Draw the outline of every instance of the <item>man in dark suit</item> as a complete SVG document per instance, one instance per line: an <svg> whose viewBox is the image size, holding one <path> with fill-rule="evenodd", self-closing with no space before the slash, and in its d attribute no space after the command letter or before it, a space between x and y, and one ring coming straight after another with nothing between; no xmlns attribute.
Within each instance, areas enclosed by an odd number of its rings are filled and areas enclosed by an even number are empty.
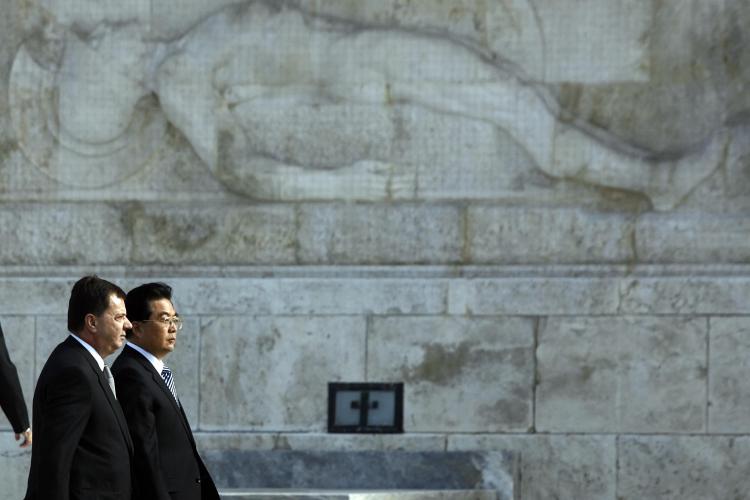
<svg viewBox="0 0 750 500"><path fill-rule="evenodd" d="M23 448L31 445L32 437L26 405L15 365L11 361L5 342L1 325L0 328L0 406L7 417L15 433L15 437L17 441L23 436L23 440L20 446Z"/></svg>
<svg viewBox="0 0 750 500"><path fill-rule="evenodd" d="M113 366L119 400L126 416L135 447L135 478L143 498L150 500L218 500L219 496L213 481L198 453L190 426L179 400L171 370L164 364L163 359L174 350L177 334L183 323L176 313L171 300L171 288L163 283L147 283L132 290L127 294L126 305L133 327L128 334L128 342Z"/></svg>
<svg viewBox="0 0 750 500"><path fill-rule="evenodd" d="M73 285L68 308L68 329L72 334L54 349L41 371L34 394L33 405L34 439L26 500L132 500L131 465L133 449L126 421L113 390L114 386L109 370L102 359L111 354L125 342L125 330L132 327L126 316L124 292L114 284L94 276L86 276Z"/></svg>

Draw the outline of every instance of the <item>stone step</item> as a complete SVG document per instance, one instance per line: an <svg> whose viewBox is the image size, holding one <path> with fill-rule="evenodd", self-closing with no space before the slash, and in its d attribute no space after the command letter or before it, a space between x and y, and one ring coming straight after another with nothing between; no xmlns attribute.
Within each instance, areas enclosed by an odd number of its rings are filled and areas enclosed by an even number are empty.
<svg viewBox="0 0 750 500"><path fill-rule="evenodd" d="M498 500L498 493L493 490L361 490L324 490L302 489L276 489L259 488L255 489L226 489L220 491L221 498L227 500Z"/></svg>

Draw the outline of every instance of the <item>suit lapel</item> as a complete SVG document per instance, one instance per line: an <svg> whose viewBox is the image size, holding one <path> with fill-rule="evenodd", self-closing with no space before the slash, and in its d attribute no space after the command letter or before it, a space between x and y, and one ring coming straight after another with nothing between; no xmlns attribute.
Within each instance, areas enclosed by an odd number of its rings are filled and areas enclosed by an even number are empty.
<svg viewBox="0 0 750 500"><path fill-rule="evenodd" d="M94 373L103 392L114 414L129 449L132 455L133 450L133 446L126 421L120 405L115 398L103 373L100 369L98 365L89 352L74 339L69 336L68 340L71 345L76 347L88 364Z"/></svg>
<svg viewBox="0 0 750 500"><path fill-rule="evenodd" d="M151 363L144 356L132 349L128 349L128 354L134 358L150 375L156 387L166 396L176 413L180 416L180 420L186 432L192 441L192 432L191 432L185 415L181 408L177 403L172 393L169 389L164 380Z"/></svg>

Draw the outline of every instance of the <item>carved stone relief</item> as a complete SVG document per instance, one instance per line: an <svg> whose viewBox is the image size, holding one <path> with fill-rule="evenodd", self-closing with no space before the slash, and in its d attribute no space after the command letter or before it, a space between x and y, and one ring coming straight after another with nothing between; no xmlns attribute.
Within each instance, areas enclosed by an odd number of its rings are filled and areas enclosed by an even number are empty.
<svg viewBox="0 0 750 500"><path fill-rule="evenodd" d="M182 133L208 168L231 192L261 200L531 199L547 189L550 178L644 194L658 211L672 209L723 164L736 121L714 120L705 133L686 143L681 136L671 144L667 133L657 149L631 135L619 117L632 113L626 100L611 108L614 133L592 117L590 101L572 102L570 88L556 83L570 75L551 62L549 31L560 37L560 28L550 25L551 3L542 0L509 2L505 19L496 10L484 16L491 21L490 43L421 27L390 27L310 12L308 3L248 1L210 11L187 2L186 12L199 16L191 26L183 16L162 31L141 2L129 9L102 6L93 15L82 0L60 14L51 7L40 6L47 24L19 48L10 77L11 118L22 150L37 167L60 182L95 187L115 183L140 169L159 146L168 121ZM623 34L630 59L620 69L604 68L601 78L633 77L627 86L649 93L646 77L654 71L633 65L649 55L633 38L643 30L633 28ZM519 41L528 40L544 54L540 60L519 52ZM524 36L515 38L506 32L513 18ZM585 100L597 88L578 82ZM649 27L642 11L635 24ZM726 104L719 99L712 110Z"/></svg>

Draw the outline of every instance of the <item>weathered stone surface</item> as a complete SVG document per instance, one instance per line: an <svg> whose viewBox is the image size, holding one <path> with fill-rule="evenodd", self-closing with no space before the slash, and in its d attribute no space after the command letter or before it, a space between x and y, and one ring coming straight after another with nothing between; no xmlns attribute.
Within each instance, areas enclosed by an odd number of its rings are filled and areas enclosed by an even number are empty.
<svg viewBox="0 0 750 500"><path fill-rule="evenodd" d="M168 280L174 288L175 302L184 313L191 314L213 315L218 313L240 315L290 315L308 316L312 315L419 314L444 314L448 284L442 280L388 279L312 277L308 278L204 278L200 279L178 278Z"/></svg>
<svg viewBox="0 0 750 500"><path fill-rule="evenodd" d="M10 357L16 368L25 400L29 418L31 418L32 401L34 386L34 349L35 329L34 318L27 316L4 316L0 318L6 346ZM4 413L0 412L0 430L11 432L12 428Z"/></svg>
<svg viewBox="0 0 750 500"><path fill-rule="evenodd" d="M576 82L596 84L610 82L644 81L648 79L650 46L645 35L651 23L652 9L650 4L634 0L623 2L604 2L593 0L570 2L514 0L509 2L487 3L487 42L490 48L515 62L536 79L549 82ZM570 30L574 24L578 29ZM592 45L591 40L599 42Z"/></svg>
<svg viewBox="0 0 750 500"><path fill-rule="evenodd" d="M462 435L458 434L448 437L448 450L505 450L517 453L520 457L520 498L527 500L569 499L584 500L615 499L616 457L615 436L611 435Z"/></svg>
<svg viewBox="0 0 750 500"><path fill-rule="evenodd" d="M747 299L750 288L750 281L745 271L738 269L736 274L731 272L727 275L723 273L717 276L681 276L645 277L621 280L620 286L620 306L617 311L622 314L654 315L667 314L689 315L698 314L750 314L750 303Z"/></svg>
<svg viewBox="0 0 750 500"><path fill-rule="evenodd" d="M478 40L482 39L484 31L484 13L488 5L482 0L457 0L445 3L412 1L402 2L397 0L317 0L313 2L298 2L303 8L307 7L321 14L347 18L366 24L392 26L396 26L427 31L447 31L453 35Z"/></svg>
<svg viewBox="0 0 750 500"><path fill-rule="evenodd" d="M702 147L714 132L748 107L748 89L736 83L748 79L745 62L750 58L746 35L741 28L750 16L747 3L733 1L710 4L696 0L689 1L667 0L655 5L647 37L650 41L650 78L647 84L616 84L597 86L572 86L563 89L561 102L566 109L586 119L598 127L608 129L633 144L660 155L674 155Z"/></svg>
<svg viewBox="0 0 750 500"><path fill-rule="evenodd" d="M2 487L1 497L5 500L15 499L24 497L26 490L29 467L30 467L31 448L19 449L18 444L14 439L14 433L2 431L0 434L0 483Z"/></svg>
<svg viewBox="0 0 750 500"><path fill-rule="evenodd" d="M537 355L536 430L554 432L657 432L672 433L705 431L706 391L707 320L703 318L603 317L599 318L550 318L540 329Z"/></svg>
<svg viewBox="0 0 750 500"><path fill-rule="evenodd" d="M468 211L468 245L471 263L491 263L515 264L522 263L550 263L631 262L636 256L632 247L633 221L628 215L595 213L578 210L512 208L500 207L470 207Z"/></svg>
<svg viewBox="0 0 750 500"><path fill-rule="evenodd" d="M495 278L459 279L450 281L449 287L448 310L450 314L461 315L467 314L486 315L569 315L612 314L617 312L619 303L618 286L617 280L610 278L561 278L529 276L524 278Z"/></svg>
<svg viewBox="0 0 750 500"><path fill-rule="evenodd" d="M476 432L526 430L531 426L533 370L533 322L527 319L515 318L405 318L373 318L368 336L367 363L367 376L369 380L381 382L404 382L404 429L409 432Z"/></svg>
<svg viewBox="0 0 750 500"><path fill-rule="evenodd" d="M750 317L717 317L710 319L710 345L708 366L709 396L708 430L712 433L746 433L750 432L750 373Z"/></svg>
<svg viewBox="0 0 750 500"><path fill-rule="evenodd" d="M106 205L13 203L0 205L0 225L3 229L3 234L13 236L4 238L0 249L0 263L8 265L29 264L107 264L121 262L128 258L130 252L131 244L127 229L122 220L120 210Z"/></svg>
<svg viewBox="0 0 750 500"><path fill-rule="evenodd" d="M214 205L195 205L185 206L133 209L128 214L132 221L133 243L133 261L138 263L170 265L177 264L252 264L265 263L288 264L294 262L295 250L295 220L293 208L284 206L270 206L218 207Z"/></svg>
<svg viewBox="0 0 750 500"><path fill-rule="evenodd" d="M43 278L39 279L19 277L1 277L0 282L0 313L10 315L65 314L67 310L70 291L76 279L60 278Z"/></svg>
<svg viewBox="0 0 750 500"><path fill-rule="evenodd" d="M209 433L199 432L194 435L198 446L202 450L262 450L359 451L445 451L446 436L437 434L330 434L312 433L261 433L257 434L238 432L213 432Z"/></svg>
<svg viewBox="0 0 750 500"><path fill-rule="evenodd" d="M327 382L364 380L365 322L363 318L334 317L291 318L242 316L238 317L206 317L201 320L201 388L200 427L207 430L218 430L222 429L320 431L326 427L327 401Z"/></svg>
<svg viewBox="0 0 750 500"><path fill-rule="evenodd" d="M314 205L303 207L300 214L299 225L300 262L322 264L381 264L457 262L461 260L462 240L462 224L460 211L456 208L430 205L404 205L388 206L366 205Z"/></svg>
<svg viewBox="0 0 750 500"><path fill-rule="evenodd" d="M102 187L141 173L160 146L171 125L178 129L226 190L256 199L285 200L318 199L381 200L404 195L418 197L424 172L414 168L428 159L422 154L456 140L428 120L408 120L410 108L459 124L469 119L512 139L528 157L521 164L532 165L556 179L574 179L577 183L637 192L652 198L658 209L669 209L721 163L713 154L694 171L669 157L644 158L627 124L637 95L620 100L604 114L616 116L603 127L597 122L597 99L581 99L580 82L610 82L616 92L634 80L651 80L649 32L654 11L644 2L543 2L538 5L519 0L499 6L464 0L417 7L417 3L355 6L350 4L289 2L280 5L259 1L209 7L190 1L168 22L160 22L175 6L171 3L151 11L142 2L130 7L58 5L44 16L27 20L29 35L16 54L10 79L11 113L21 148L36 166L63 184L78 176L77 184ZM455 170L464 171L483 199L492 177L483 166L485 157L496 158L499 170L512 169L519 155L501 146L487 156L480 151L494 148L490 139L456 158ZM558 137L556 127L561 118L586 131ZM727 92L717 100L731 102L741 113L746 107L741 93ZM475 196L459 185L453 193L447 183L441 193L450 198ZM574 81L579 85L553 89L532 82ZM713 22L731 18L731 8L716 14L700 11ZM716 94L706 85L694 93L708 102ZM644 84L648 104L661 87ZM679 147L673 154L678 160L698 148ZM583 11L587 20L571 32L569 19L581 20ZM708 131L713 133L725 124L709 119ZM714 83L731 88L732 74ZM557 109L554 94L573 118ZM654 119L638 129L659 128ZM519 187L528 177L511 175ZM704 48L716 40L698 37ZM507 185L492 193L505 198ZM442 190L433 186L426 189L433 197ZM570 161L575 150L586 154ZM709 103L708 110L726 110ZM437 160L452 162L450 154ZM420 137L433 137L423 145Z"/></svg>
<svg viewBox="0 0 750 500"><path fill-rule="evenodd" d="M645 214L638 219L635 237L638 260L642 262L671 263L694 263L711 262L744 263L750 261L750 239L746 236L750 230L750 224L744 215L690 213L685 215L669 214Z"/></svg>
<svg viewBox="0 0 750 500"><path fill-rule="evenodd" d="M35 368L34 379L35 383L41 371L49 356L56 346L65 340L69 334L67 330L67 316L61 315L55 315L51 316L36 316ZM110 357L104 360L108 362L115 358Z"/></svg>
<svg viewBox="0 0 750 500"><path fill-rule="evenodd" d="M618 475L617 498L632 500L648 498L658 498L668 500L740 499L745 498L750 487L750 478L747 473L750 462L750 440L746 437L704 436L622 436L618 438Z"/></svg>

